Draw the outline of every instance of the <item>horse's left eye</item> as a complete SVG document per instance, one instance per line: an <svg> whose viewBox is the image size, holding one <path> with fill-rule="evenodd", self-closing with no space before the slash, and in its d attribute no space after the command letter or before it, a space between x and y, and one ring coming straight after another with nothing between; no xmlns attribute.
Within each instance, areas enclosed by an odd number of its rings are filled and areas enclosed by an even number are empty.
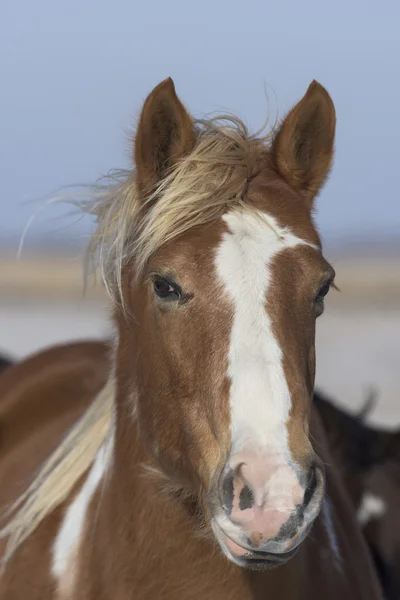
<svg viewBox="0 0 400 600"><path fill-rule="evenodd" d="M323 300L328 293L330 289L331 285L331 282L328 282L322 286L319 291L317 297L317 301L319 300Z"/></svg>
<svg viewBox="0 0 400 600"><path fill-rule="evenodd" d="M153 284L155 295L164 300L179 300L181 296L181 292L179 288L174 283L170 282L166 279L159 277L153 277Z"/></svg>
<svg viewBox="0 0 400 600"><path fill-rule="evenodd" d="M329 281L323 285L320 289L315 299L315 303L317 308L317 316L321 315L324 309L324 299L325 297L328 293L333 282Z"/></svg>

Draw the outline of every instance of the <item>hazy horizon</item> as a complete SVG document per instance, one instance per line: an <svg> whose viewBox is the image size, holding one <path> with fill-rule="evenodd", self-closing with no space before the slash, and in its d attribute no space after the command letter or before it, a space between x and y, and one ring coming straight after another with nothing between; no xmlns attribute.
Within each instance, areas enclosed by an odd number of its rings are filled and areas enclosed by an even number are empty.
<svg viewBox="0 0 400 600"><path fill-rule="evenodd" d="M318 201L317 222L324 239L376 238L395 237L400 231L400 203L398 199L398 156L400 87L399 74L400 40L398 33L400 6L391 0L380 6L355 0L351 3L341 0L331 5L305 0L300 4L285 0L271 7L260 1L249 2L245 8L236 0L217 3L205 0L198 10L182 0L156 5L117 0L111 5L104 0L71 1L66 5L46 0L13 2L6 0L0 28L0 67L3 85L0 100L1 209L0 242L16 243L33 211L60 186L93 182L113 168L130 167L131 146L129 141L141 104L153 87L166 76L173 76L178 94L196 117L217 110L232 110L245 120L253 131L263 124L267 110L264 85L271 101L271 122L274 118L277 97L280 116L302 97L314 77L327 87L335 103L338 117L336 159L331 178ZM91 228L90 220L60 219L69 208L50 206L40 212L27 237L27 248L41 239L86 239Z"/></svg>

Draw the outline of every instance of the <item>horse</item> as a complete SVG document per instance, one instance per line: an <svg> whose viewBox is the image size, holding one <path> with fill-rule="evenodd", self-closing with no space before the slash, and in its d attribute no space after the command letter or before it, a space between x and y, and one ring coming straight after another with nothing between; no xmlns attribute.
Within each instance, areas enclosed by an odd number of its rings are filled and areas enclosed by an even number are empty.
<svg viewBox="0 0 400 600"><path fill-rule="evenodd" d="M400 579L399 575L400 557L400 521L398 508L400 501L400 430L388 430L369 425L365 422L366 410L354 415L339 407L319 391L313 395L326 432L332 453L357 513L358 519L374 561L385 597L389 600L400 600Z"/></svg>
<svg viewBox="0 0 400 600"><path fill-rule="evenodd" d="M195 121L178 97L171 78L160 83L145 100L138 123L133 151L135 166L107 188L94 187L93 198L81 207L97 217L97 228L88 247L111 298L115 335L108 343L89 350L87 344L50 349L14 367L0 379L2 445L0 467L3 514L0 599L149 600L250 600L275 599L376 600L382 597L378 581L348 497L332 463L323 429L312 403L315 369L315 324L324 309L324 298L334 283L335 272L322 253L321 242L313 220L314 201L330 172L334 150L336 116L333 101L323 86L313 80L303 97L271 133L251 135L239 118L225 116Z"/></svg>

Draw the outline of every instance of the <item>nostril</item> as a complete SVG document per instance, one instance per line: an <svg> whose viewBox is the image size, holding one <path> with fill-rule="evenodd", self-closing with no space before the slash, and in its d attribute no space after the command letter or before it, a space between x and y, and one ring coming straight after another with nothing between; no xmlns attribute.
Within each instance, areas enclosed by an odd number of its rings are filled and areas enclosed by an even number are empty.
<svg viewBox="0 0 400 600"><path fill-rule="evenodd" d="M254 499L252 491L249 487L248 485L245 485L242 490L240 494L240 499L239 506L240 510L245 510L253 507L254 503Z"/></svg>
<svg viewBox="0 0 400 600"><path fill-rule="evenodd" d="M223 478L221 489L221 500L223 507L224 511L229 514L231 513L233 508L234 490L234 476L232 471L229 471Z"/></svg>
<svg viewBox="0 0 400 600"><path fill-rule="evenodd" d="M240 472L240 469L233 470L229 469L224 475L221 480L220 489L220 499L225 513L230 516L234 510L243 511L247 509L250 509L254 506L255 500L252 488L246 481Z"/></svg>
<svg viewBox="0 0 400 600"><path fill-rule="evenodd" d="M315 492L317 485L317 481L316 468L314 465L310 470L307 486L305 490L303 503L304 507L307 507L311 500Z"/></svg>

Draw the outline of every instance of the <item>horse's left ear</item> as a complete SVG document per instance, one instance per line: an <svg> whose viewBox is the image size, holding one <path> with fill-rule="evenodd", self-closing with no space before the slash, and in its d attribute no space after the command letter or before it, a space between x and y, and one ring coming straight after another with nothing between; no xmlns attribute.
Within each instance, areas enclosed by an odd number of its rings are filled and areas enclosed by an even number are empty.
<svg viewBox="0 0 400 600"><path fill-rule="evenodd" d="M334 105L328 92L318 82L313 81L302 99L289 113L283 121L275 136L272 145L272 157L275 167L291 187L298 191L311 207L314 198L320 190L329 174L333 158L336 118Z"/></svg>
<svg viewBox="0 0 400 600"><path fill-rule="evenodd" d="M195 134L193 120L177 96L172 78L168 78L160 83L150 94L145 101L140 118L135 140L135 148L134 155L136 167L136 181L143 196L151 194L166 174L176 163L180 159L192 150L195 142Z"/></svg>

